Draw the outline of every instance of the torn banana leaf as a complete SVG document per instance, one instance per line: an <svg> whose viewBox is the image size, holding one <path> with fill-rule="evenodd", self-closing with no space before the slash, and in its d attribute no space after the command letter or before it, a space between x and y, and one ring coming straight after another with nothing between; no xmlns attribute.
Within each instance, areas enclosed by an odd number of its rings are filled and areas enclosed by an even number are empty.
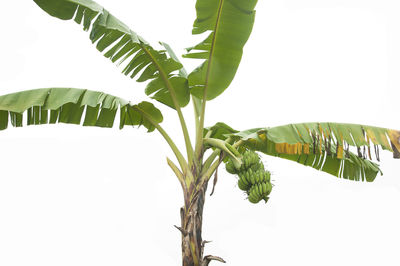
<svg viewBox="0 0 400 266"><path fill-rule="evenodd" d="M379 149L392 151L394 158L400 158L400 131L391 129L355 124L333 123L300 123L298 124L290 124L271 128L257 129L242 132L237 134L245 139L253 138L257 136L273 142L275 148L278 153L293 154L305 154L321 152L323 144L328 147L336 144L336 149L333 153L338 158L342 160L351 145L357 148L358 157L362 157L372 159L372 154L375 153L376 158L379 162Z"/></svg>
<svg viewBox="0 0 400 266"><path fill-rule="evenodd" d="M27 115L26 119L27 125L33 125L61 123L80 124L84 126L113 127L118 109L120 114L120 129L127 125L134 126L145 126L150 133L155 129L153 123L161 123L163 119L161 112L152 104L148 102L142 102L136 105L132 105L127 101L111 95L100 92L81 89L67 88L47 88L24 91L0 96L0 130L4 130L8 127L9 121L13 127L19 127L23 126L23 115Z"/></svg>
<svg viewBox="0 0 400 266"><path fill-rule="evenodd" d="M147 95L168 106L175 109L175 104L172 99L171 94L175 94L179 107L183 107L187 105L190 99L190 96L187 78L177 75L176 71L182 69L183 65L172 58L167 56L166 50L155 50L140 36L131 30L123 23L101 6L95 2L90 0L33 0L37 5L49 14L60 19L67 20L73 19L77 24L83 24L83 29L86 31L90 29L90 39L92 43L96 43L96 48L112 61L118 64L126 63L122 73L132 78L139 76L137 80L139 82L150 81L145 91Z"/></svg>
<svg viewBox="0 0 400 266"><path fill-rule="evenodd" d="M229 134L225 129L224 134L217 134L218 138L225 139L232 137L237 141L241 140L246 147L269 155L287 159L300 163L342 178L360 181L373 181L378 173L382 173L377 164L367 159L372 159L372 154L375 153L375 157L379 162L379 148L393 152L394 158L399 158L400 142L400 132L396 130L355 124L327 123L302 123L300 124L292 124L269 128L257 128ZM212 128L222 130L230 127L222 123L218 123L204 131L209 130ZM349 150L350 145L357 148L357 155Z"/></svg>
<svg viewBox="0 0 400 266"><path fill-rule="evenodd" d="M378 173L382 173L379 167L379 165L364 158L358 156L349 150L344 158L337 158L334 153L336 149L336 145L332 145L329 147L321 146L321 150L315 153L286 153L276 149L275 143L265 138L263 134L259 136L254 136L250 138L244 139L244 145L251 150L259 151L265 154L294 161L296 162L330 174L342 178L357 181L366 181L371 182L374 180ZM309 148L313 149L312 144Z"/></svg>

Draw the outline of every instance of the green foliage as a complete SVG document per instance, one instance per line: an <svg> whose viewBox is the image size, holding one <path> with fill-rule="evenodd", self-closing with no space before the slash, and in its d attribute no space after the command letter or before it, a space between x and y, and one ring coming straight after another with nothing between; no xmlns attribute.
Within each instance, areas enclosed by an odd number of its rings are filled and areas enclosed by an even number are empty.
<svg viewBox="0 0 400 266"><path fill-rule="evenodd" d="M200 151L210 144L215 150L214 155L208 159L206 165L210 167L219 149L239 166L241 162L232 151L237 151L230 144L236 142L235 147L242 152L245 148L260 151L266 154L292 160L339 177L354 180L363 180L372 181L380 171L378 165L366 159L372 159L370 147L374 148L376 157L379 161L379 147L393 152L395 159L400 157L400 132L382 128L350 124L326 123L314 123L292 124L278 127L253 129L238 132L222 122L203 130L205 101L201 108L201 99L205 93L207 100L213 99L222 93L229 85L233 79L241 60L243 48L249 37L254 23L256 0L243 1L237 0L196 0L196 19L193 25L193 34L207 33L207 37L200 43L188 49L188 53L185 57L205 60L202 64L188 75L182 64L169 45L161 43L165 50L155 50L141 37L96 2L89 0L34 0L35 3L50 15L65 20L74 20L77 24L82 24L85 31L90 30L89 37L99 51L113 62L119 64L124 64L123 73L132 78L137 77L138 82L149 81L144 92L154 99L177 110L182 127L188 156L187 164L170 137L159 125L162 120L161 112L151 104L146 102L135 105L116 97L98 92L73 89L43 89L12 94L0 97L0 129L7 128L9 119L14 126L22 126L22 113L26 111L28 125L60 122L78 124L88 125L104 127L112 127L116 113L120 109L120 128L126 125L143 125L150 131L157 128L172 148L181 166L201 168L203 158ZM180 109L188 104L191 92L193 96L196 122L197 140L195 152L193 152L185 122ZM350 145L357 148L357 155L348 150ZM208 140L203 144L202 134ZM206 171L200 168L198 173Z"/></svg>
<svg viewBox="0 0 400 266"><path fill-rule="evenodd" d="M235 135L244 139L259 137L263 139L272 141L275 145L276 150L280 153L293 154L305 154L310 153L310 145L313 145L313 152L320 151L321 154L322 145L329 147L336 144L335 157L342 159L346 151L344 148L350 146L357 147L359 156L367 157L366 152L366 147L368 150L368 157L372 159L370 147L374 145L377 159L379 161L379 146L383 149L393 152L393 156L397 158L400 148L400 131L384 128L362 125L338 123L308 123L292 124L270 128L259 128L237 133ZM361 148L364 148L364 154L361 156ZM330 153L330 149L326 149L327 153Z"/></svg>
<svg viewBox="0 0 400 266"><path fill-rule="evenodd" d="M154 50L142 37L138 35L105 9L93 1L89 0L34 0L42 9L52 16L65 20L73 19L77 24L83 24L83 29L87 31L91 29L89 37L92 43L96 43L96 48L114 63L121 64L126 62L122 72L131 78L135 77L141 73L137 80L139 82L150 81L145 90L146 94L150 96L154 99L172 108L176 108L171 93L176 96L176 104L182 107L186 106L190 99L187 77L178 76L174 71L182 69L183 65L167 55L166 50Z"/></svg>
<svg viewBox="0 0 400 266"><path fill-rule="evenodd" d="M193 34L207 33L207 37L200 43L188 49L188 53L184 57L204 60L205 61L188 75L182 64L169 45L161 43L165 50L155 50L148 43L100 5L90 0L34 0L34 2L50 15L65 20L74 20L77 24L82 24L85 31L90 30L90 39L99 51L113 62L119 64L125 64L122 72L132 78L137 77L138 82L148 81L145 93L160 102L177 110L183 130L189 159L193 161L193 152L180 107L187 106L192 92L194 103L196 120L204 121L204 110L200 107L204 92L208 101L220 95L231 83L241 60L243 48L249 37L254 23L256 0L243 1L237 0L196 0L196 19L193 25ZM236 150L231 144L236 141L236 148L243 153L246 148L297 162L342 178L372 181L380 171L379 166L371 161L371 147L374 148L376 158L379 162L379 148L393 152L395 158L400 158L400 131L363 125L330 123L311 123L293 124L270 128L259 128L238 132L222 122L203 130L203 125L197 121L196 126L205 138L203 146L210 145L215 151L206 164L209 168L219 149L236 163L231 167L232 160L227 162L227 170L231 173L239 174L239 187L247 192L251 201L260 200L260 196L266 196L262 186L257 190L251 178L258 176L263 180L267 175L261 163L249 164L246 158L255 157L249 161L259 161L259 157L248 151L244 153L242 162L235 154ZM0 129L6 129L10 120L13 126L22 126L22 114L27 112L27 125L60 122L78 124L103 127L112 127L118 109L120 112L120 129L127 125L143 125L150 131L154 130L162 120L162 114L151 104L145 101L134 106L122 99L99 92L66 88L53 88L28 91L0 96ZM185 167L186 163L173 142L163 129L158 128L177 156L181 166ZM357 147L357 155L350 151L349 146ZM197 167L201 166L202 157L193 164Z"/></svg>
<svg viewBox="0 0 400 266"><path fill-rule="evenodd" d="M196 19L193 25L192 34L207 34L203 41L187 50L186 58L205 60L188 75L184 67L168 44L160 43L166 50L157 50L100 5L90 0L33 0L36 4L51 16L64 20L72 20L83 26L83 30L90 31L89 38L99 51L112 62L123 66L122 73L139 82L148 82L144 90L146 95L176 110L182 128L187 154L185 158L165 130L159 125L163 119L160 111L151 103L143 102L133 105L123 99L100 92L68 88L54 88L31 90L0 96L0 130L6 129L9 123L17 127L23 126L23 115L27 116L27 125L53 124L58 122L112 128L118 111L120 115L120 128L129 125L146 127L149 132L157 129L172 149L179 163L180 169L167 157L167 162L177 177L184 191L185 205L181 210L183 228L179 228L183 235L183 247L189 249L183 252L192 255L193 262L186 259L186 264L195 265L194 261L204 266L210 262L202 258L201 235L195 236L199 229L191 225L202 219L201 214L204 202L201 193L205 193L209 179L215 172L214 185L217 181L217 169L223 161L228 172L238 176L238 187L247 194L250 203L267 202L272 189L271 174L265 167L256 151L269 155L291 160L338 177L352 180L372 182L380 171L379 166L372 161L371 146L379 162L379 148L391 151L395 158L400 158L400 131L363 125L331 123L313 123L291 124L277 127L251 129L240 132L223 123L218 123L211 127L204 128L206 101L214 99L223 93L232 82L242 57L243 49L251 33L254 21L256 0L196 0ZM187 105L192 95L194 105L196 142L193 148L181 109ZM205 159L205 152L210 146L214 151ZM350 151L349 146L357 148L357 154ZM200 216L192 219L193 209Z"/></svg>
<svg viewBox="0 0 400 266"><path fill-rule="evenodd" d="M330 123L304 123L302 124L293 124L270 128L260 128L239 132L232 135L232 137L242 140L248 148L262 152L266 154L294 161L314 168L342 178L359 181L373 181L377 175L381 171L376 163L367 160L367 156L372 160L371 147L373 145L378 160L379 158L379 151L378 144L384 149L391 150L396 157L396 144L390 140L396 141L395 134L399 131L362 125ZM355 146L359 149L357 155L349 150L349 146Z"/></svg>
<svg viewBox="0 0 400 266"><path fill-rule="evenodd" d="M187 49L189 53L183 56L187 58L205 59L205 61L189 75L189 85L191 88L191 93L202 100L205 89L207 96L207 100L213 99L220 95L230 84L235 75L242 56L242 50L250 35L253 26L255 15L254 8L258 0L197 0L196 6L197 17L193 25L193 34L200 34L207 31L211 31L205 40L198 44L192 47Z"/></svg>
<svg viewBox="0 0 400 266"><path fill-rule="evenodd" d="M127 101L122 99L105 93L81 89L65 88L50 88L46 89L38 89L14 93L6 95L0 96L0 130L6 129L10 118L12 126L21 127L23 119L23 113L27 112L27 125L53 124L58 122L62 123L79 124L83 122L83 126L112 127L118 110L120 113L120 126L121 130L125 125L138 126L142 125L147 128L149 132L155 129L153 122L161 123L163 119L160 111L148 102L142 102L136 105L132 105Z"/></svg>

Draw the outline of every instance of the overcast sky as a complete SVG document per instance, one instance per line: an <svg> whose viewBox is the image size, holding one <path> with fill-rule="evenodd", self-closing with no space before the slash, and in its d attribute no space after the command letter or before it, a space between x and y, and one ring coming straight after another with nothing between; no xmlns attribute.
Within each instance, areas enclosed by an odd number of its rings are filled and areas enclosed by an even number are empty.
<svg viewBox="0 0 400 266"><path fill-rule="evenodd" d="M179 209L183 203L180 185L166 164L166 156L174 157L157 132L147 134L143 128L107 129L82 127L70 125L53 125L9 129L0 133L1 152L0 199L0 266L38 265L42 266L175 265L180 265L180 233L172 226L179 223ZM322 121L356 123L400 129L399 109L400 89L400 3L395 0L259 0L253 33L245 48L241 65L231 87L220 97L207 103L206 126L222 121L240 130L302 122ZM374 183L358 183L339 179L324 173L281 159L263 156L263 160L273 175L274 188L268 204L251 204L237 187L235 178L221 169L215 195L206 199L203 238L214 241L206 246L205 253L223 257L229 265L308 265L400 265L398 253L400 246L400 161L394 161L386 151L381 164L384 175L378 177ZM122 75L119 69L100 54L89 41L88 34L72 21L66 22L50 17L31 1L3 1L2 6L0 45L0 94L35 88L72 87L103 91L125 98L134 103L145 100L144 86ZM103 6L157 48L157 41L168 42L179 55L204 37L191 36L191 27L195 17L194 0L144 1L98 0ZM177 117L171 109L155 103L164 113L164 126L183 148ZM191 104L183 111L193 129ZM189 70L198 65L199 61L183 60Z"/></svg>

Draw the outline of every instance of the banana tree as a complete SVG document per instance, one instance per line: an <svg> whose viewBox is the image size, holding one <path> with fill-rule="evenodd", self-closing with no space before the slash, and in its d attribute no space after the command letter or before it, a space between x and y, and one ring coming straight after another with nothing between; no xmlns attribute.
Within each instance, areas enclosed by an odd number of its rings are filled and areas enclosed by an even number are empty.
<svg viewBox="0 0 400 266"><path fill-rule="evenodd" d="M268 202L272 188L270 174L263 165L257 152L297 162L338 177L358 181L373 181L380 172L379 166L372 159L380 160L380 149L391 151L395 159L400 157L400 131L364 125L332 123L299 123L273 127L256 128L238 131L225 123L205 126L206 103L220 96L230 85L241 61L242 51L253 27L256 1L212 1L198 0L196 4L196 18L193 28L193 34L205 34L204 40L188 49L184 57L201 60L200 66L188 73L168 44L162 42L160 50L152 47L147 41L95 2L86 0L59 0L55 1L35 0L37 5L51 15L63 20L73 20L89 32L89 37L99 51L112 62L120 65L123 74L140 82L146 82L145 92L153 101L131 102L109 94L90 90L69 88L52 88L38 89L4 95L0 99L0 128L5 129L10 125L19 127L25 124L34 125L62 123L79 124L84 126L111 127L116 123L121 129L128 126L144 126L149 132L158 131L170 147L175 157L166 161L180 183L184 197L184 206L180 209L181 225L177 226L182 236L182 265L208 265L211 260L224 261L221 257L203 255L204 242L202 238L202 215L206 193L210 180L214 176L213 187L216 183L218 169L225 163L228 171L237 177L239 186L251 203ZM166 105L175 112L179 121L184 141L184 150L177 148L177 139L172 139L162 125L163 117L157 106ZM191 136L182 109L188 106L190 101L194 111L195 137Z"/></svg>

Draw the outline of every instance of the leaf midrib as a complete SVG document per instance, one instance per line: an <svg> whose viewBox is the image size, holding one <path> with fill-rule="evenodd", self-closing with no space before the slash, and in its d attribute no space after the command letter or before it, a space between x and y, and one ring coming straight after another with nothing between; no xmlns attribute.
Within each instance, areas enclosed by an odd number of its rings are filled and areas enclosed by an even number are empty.
<svg viewBox="0 0 400 266"><path fill-rule="evenodd" d="M203 100L206 101L207 92L208 86L209 77L211 72L211 65L214 52L214 50L216 39L217 32L219 27L222 10L225 0L220 0L220 2L218 10L216 23L214 29L213 36L211 44L209 57L208 61L208 65L206 74L205 85L203 95Z"/></svg>

